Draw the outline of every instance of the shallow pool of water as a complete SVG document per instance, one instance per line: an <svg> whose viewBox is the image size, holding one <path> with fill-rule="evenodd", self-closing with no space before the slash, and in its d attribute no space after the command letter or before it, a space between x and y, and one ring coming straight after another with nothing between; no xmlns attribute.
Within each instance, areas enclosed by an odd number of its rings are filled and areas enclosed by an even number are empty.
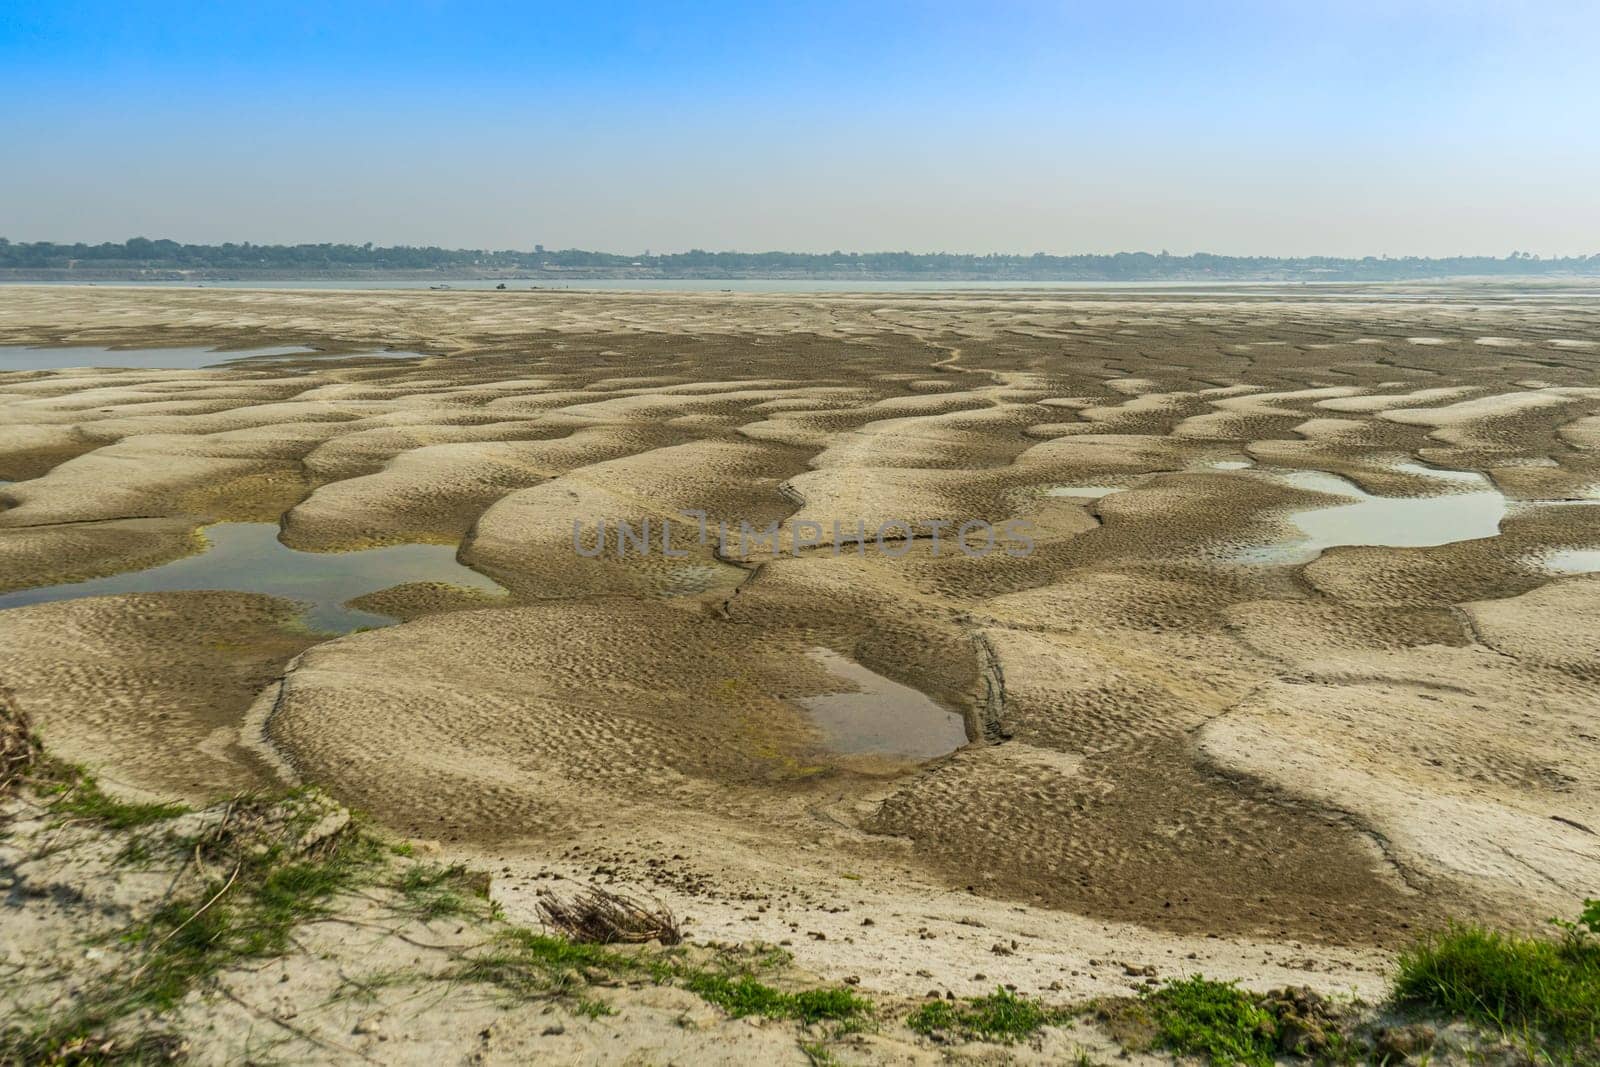
<svg viewBox="0 0 1600 1067"><path fill-rule="evenodd" d="M823 734L827 746L837 752L927 759L946 754L967 743L964 717L944 708L916 689L896 683L831 650L819 647L809 654L835 676L856 686L856 691L800 698L797 702L804 707Z"/></svg>
<svg viewBox="0 0 1600 1067"><path fill-rule="evenodd" d="M285 346L229 351L224 351L203 347L148 348L123 350L97 346L51 347L0 346L0 371L45 370L86 367L150 369L198 369L240 359L312 354L315 350L301 346Z"/></svg>
<svg viewBox="0 0 1600 1067"><path fill-rule="evenodd" d="M392 617L345 607L346 601L404 583L432 581L493 593L504 592L495 582L456 561L454 548L440 545L405 544L350 552L320 553L296 551L279 542L275 523L220 523L203 529L209 547L201 553L148 569L74 583L20 590L0 595L0 609L45 602L121 593L202 590L223 590L264 593L306 603L303 622L316 631L343 633L360 627L381 626L395 621Z"/></svg>
<svg viewBox="0 0 1600 1067"><path fill-rule="evenodd" d="M1600 549L1589 549L1560 549L1543 553L1532 560L1533 565L1548 571L1561 574L1585 574L1600 571Z"/></svg>
<svg viewBox="0 0 1600 1067"><path fill-rule="evenodd" d="M1427 547L1499 535L1500 524L1508 512L1507 499L1482 475L1472 472L1437 469L1411 463L1397 464L1393 469L1449 484L1452 491L1421 497L1392 497L1369 494L1347 478L1326 472L1310 470L1261 471L1261 475L1306 491L1347 498L1347 502L1295 512L1288 518L1299 534L1274 543L1242 549L1230 557L1239 562L1281 564L1307 562L1329 548L1348 546Z"/></svg>

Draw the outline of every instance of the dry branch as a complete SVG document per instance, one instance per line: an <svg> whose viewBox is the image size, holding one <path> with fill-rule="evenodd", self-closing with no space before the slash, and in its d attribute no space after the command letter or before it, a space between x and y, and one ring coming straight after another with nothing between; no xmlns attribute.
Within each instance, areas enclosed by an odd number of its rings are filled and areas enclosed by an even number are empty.
<svg viewBox="0 0 1600 1067"><path fill-rule="evenodd" d="M631 898L592 886L572 899L564 900L548 894L540 898L539 907L546 923L573 941L587 943L644 943L654 940L666 945L678 944L683 938L676 919L665 906L652 906Z"/></svg>
<svg viewBox="0 0 1600 1067"><path fill-rule="evenodd" d="M40 748L31 730L29 721L9 692L0 688L0 797L8 794L15 784L23 778L39 756Z"/></svg>

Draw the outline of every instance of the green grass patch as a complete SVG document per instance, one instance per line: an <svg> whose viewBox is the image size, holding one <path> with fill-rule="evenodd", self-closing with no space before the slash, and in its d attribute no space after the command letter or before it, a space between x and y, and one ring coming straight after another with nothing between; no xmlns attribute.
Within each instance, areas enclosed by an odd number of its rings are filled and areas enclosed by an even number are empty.
<svg viewBox="0 0 1600 1067"><path fill-rule="evenodd" d="M1003 988L998 988L995 993L959 1002L932 1001L917 1008L907 1020L907 1025L916 1032L930 1034L936 1031L954 1031L971 1038L1009 1043L1023 1039L1044 1027L1067 1021L1069 1015L1045 1007Z"/></svg>
<svg viewBox="0 0 1600 1067"><path fill-rule="evenodd" d="M572 1006L573 1013L592 1020L616 1014L615 1010L604 1002L596 999L579 997Z"/></svg>
<svg viewBox="0 0 1600 1067"><path fill-rule="evenodd" d="M1512 1034L1546 1035L1577 1046L1600 1043L1600 936L1600 902L1587 901L1585 917L1576 923L1560 922L1566 932L1562 938L1545 938L1503 933L1472 924L1458 924L1428 936L1401 955L1394 990L1395 1000L1402 1005L1434 1009Z"/></svg>
<svg viewBox="0 0 1600 1067"><path fill-rule="evenodd" d="M115 972L83 989L69 1009L0 1027L0 1063L79 1062L85 1049L96 1062L123 1055L95 1050L124 1047L106 1036L172 1009L202 983L227 967L289 952L295 926L331 914L333 897L362 884L382 884L399 894L401 910L428 918L468 915L500 928L490 945L460 956L457 967L427 977L490 983L521 997L561 997L579 1015L595 1018L612 1013L606 1002L584 995L590 986L616 976L680 986L731 1015L836 1023L839 1031L871 1019L872 1004L846 988L783 990L761 980L789 964L789 954L777 948L716 952L671 948L623 950L505 926L487 899L487 877L465 868L398 860L410 850L381 843L360 828L335 821L342 813L314 791L301 790L273 800L237 796L185 837L168 832L131 833L118 855L122 863L168 861L181 866L183 891L113 938L125 959ZM50 762L40 788L58 816L95 823L106 831L133 831L187 812L180 804L126 804L108 797L81 768ZM415 975L373 977L368 995L385 981L411 981ZM148 1048L137 1035L125 1046L135 1058Z"/></svg>
<svg viewBox="0 0 1600 1067"><path fill-rule="evenodd" d="M232 841L224 824L188 841L173 841L185 852L211 850L210 863L228 872L174 898L117 938L129 951L128 965L82 992L69 1011L39 1021L30 1028L14 1027L0 1035L0 1062L79 1062L62 1050L93 1046L114 1023L138 1012L160 1013L173 1007L199 983L223 968L253 958L276 956L286 952L293 926L326 913L330 897L362 880L381 848L359 830L347 830L302 856L291 857L285 839ZM80 782L62 802L86 804L89 811L100 811L95 790L86 791ZM99 821L114 829L126 829L152 820L121 815ZM264 809L264 803L241 800L233 810ZM288 827L317 819L313 812L304 819L290 818Z"/></svg>
<svg viewBox="0 0 1600 1067"><path fill-rule="evenodd" d="M539 996L570 991L587 980L587 972L597 970L613 975L639 970L643 964L635 957L596 945L581 944L519 928L511 928L501 933L492 947L467 959L453 975L459 979L492 984L519 996Z"/></svg>
<svg viewBox="0 0 1600 1067"><path fill-rule="evenodd" d="M833 1067L838 1062L824 1043L818 1042L801 1042L799 1046L801 1051L807 1058L811 1067Z"/></svg>
<svg viewBox="0 0 1600 1067"><path fill-rule="evenodd" d="M1153 1025L1155 1045L1182 1054L1206 1057L1214 1064L1245 1064L1254 1067L1270 1067L1277 1050L1276 1022L1270 1012L1262 1007L1255 996L1231 982L1218 982L1196 975L1188 979L1172 980L1139 995Z"/></svg>
<svg viewBox="0 0 1600 1067"><path fill-rule="evenodd" d="M734 1017L757 1016L779 1019L792 1019L813 1023L824 1020L843 1021L855 1019L870 1013L872 1003L842 988L824 988L786 992L761 982L749 975L734 976L702 971L687 974L682 982L685 987Z"/></svg>
<svg viewBox="0 0 1600 1067"><path fill-rule="evenodd" d="M872 1013L870 1002L842 988L823 988L786 992L763 982L751 971L727 964L716 968L693 966L679 951L623 951L600 945L581 943L513 927L503 932L490 949L472 955L451 975L457 979L494 984L514 994L528 997L571 994L598 976L628 976L681 986L734 1017L751 1015L813 1022L858 1020ZM782 953L761 953L753 959L756 967L787 959Z"/></svg>
<svg viewBox="0 0 1600 1067"><path fill-rule="evenodd" d="M415 864L404 870L394 884L404 900L405 910L425 920L479 914L485 911L486 885L482 879L462 865Z"/></svg>
<svg viewBox="0 0 1600 1067"><path fill-rule="evenodd" d="M168 903L125 935L125 940L145 950L135 976L121 992L137 1005L165 1009L181 998L196 980L239 960L280 955L288 949L289 937L295 925L326 914L328 901L338 892L353 886L371 858L366 844L353 835L321 859L286 861L274 851L240 864L231 884L225 879L214 880L198 893Z"/></svg>
<svg viewBox="0 0 1600 1067"><path fill-rule="evenodd" d="M81 768L58 763L49 773L56 781L42 790L53 813L70 818L91 821L111 830L127 830L171 819L190 811L185 805L173 803L130 803L117 800L104 793L92 777Z"/></svg>

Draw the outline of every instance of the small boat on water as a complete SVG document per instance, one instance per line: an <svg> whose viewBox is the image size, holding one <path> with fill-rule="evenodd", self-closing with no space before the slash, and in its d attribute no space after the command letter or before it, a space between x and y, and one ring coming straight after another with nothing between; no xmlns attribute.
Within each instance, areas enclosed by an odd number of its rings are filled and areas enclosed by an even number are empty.
<svg viewBox="0 0 1600 1067"><path fill-rule="evenodd" d="M440 284L438 285L430 285L429 290L448 290L452 288L449 284Z"/></svg>

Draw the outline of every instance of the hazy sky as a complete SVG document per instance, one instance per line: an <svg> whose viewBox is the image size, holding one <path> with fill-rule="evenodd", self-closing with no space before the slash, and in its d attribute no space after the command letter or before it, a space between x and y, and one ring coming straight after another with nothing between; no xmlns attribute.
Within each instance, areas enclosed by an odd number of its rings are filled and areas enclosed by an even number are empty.
<svg viewBox="0 0 1600 1067"><path fill-rule="evenodd" d="M15 240L106 240L138 235L193 241L340 241L507 248L880 250L1070 252L1132 249L1277 254L1598 253L1600 243L1600 4L1591 0L1280 0L1276 2L832 3L737 4L421 2L207 3L2 0L0 13L0 234Z"/></svg>

